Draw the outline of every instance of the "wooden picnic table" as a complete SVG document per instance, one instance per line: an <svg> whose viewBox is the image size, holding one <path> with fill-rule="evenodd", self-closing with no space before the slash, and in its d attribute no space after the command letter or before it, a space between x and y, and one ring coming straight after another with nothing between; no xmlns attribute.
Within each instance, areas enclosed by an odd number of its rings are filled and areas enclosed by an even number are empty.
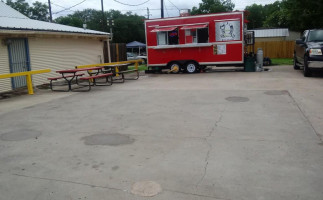
<svg viewBox="0 0 323 200"><path fill-rule="evenodd" d="M52 81L54 80L63 79L61 78L65 79L68 84L68 90L66 91L72 91L72 81L75 79L77 83L77 78L84 75L84 73L79 73L77 72L87 71L90 76L95 75L97 75L105 68L102 66L98 67L93 67L85 68L71 69L59 70L55 72L61 74L61 77L59 77L49 78L51 87L52 89ZM91 72L94 71L96 72Z"/></svg>

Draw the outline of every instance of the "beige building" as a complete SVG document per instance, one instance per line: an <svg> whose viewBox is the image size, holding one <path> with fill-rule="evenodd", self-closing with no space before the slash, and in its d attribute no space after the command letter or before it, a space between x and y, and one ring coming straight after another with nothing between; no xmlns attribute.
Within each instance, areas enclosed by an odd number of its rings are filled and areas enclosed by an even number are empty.
<svg viewBox="0 0 323 200"><path fill-rule="evenodd" d="M255 32L255 42L259 42L276 41L295 41L295 40L300 38L300 34L299 32L291 31L287 28L274 28L270 29L259 29L249 30Z"/></svg>
<svg viewBox="0 0 323 200"><path fill-rule="evenodd" d="M28 18L0 1L0 74L51 68L52 73L41 74L33 76L33 86L48 83L47 77L54 77L60 75L54 72L61 69L71 69L78 65L84 65L104 62L103 50L104 44L106 40L109 48L109 33L102 32L79 28L34 20ZM24 76L8 79L0 79L0 93L26 86L26 81Z"/></svg>

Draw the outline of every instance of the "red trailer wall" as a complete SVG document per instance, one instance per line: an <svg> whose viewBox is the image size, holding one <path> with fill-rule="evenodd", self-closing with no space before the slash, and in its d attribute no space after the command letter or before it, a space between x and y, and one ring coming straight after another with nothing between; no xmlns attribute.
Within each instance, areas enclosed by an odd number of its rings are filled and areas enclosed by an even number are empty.
<svg viewBox="0 0 323 200"><path fill-rule="evenodd" d="M195 60L201 64L214 64L237 63L243 63L243 12L234 12L232 13L227 13L204 15L175 18L170 18L154 20L148 20L145 22L146 26L146 36L148 51L148 65L165 65L171 61L176 60ZM209 33L209 46L195 47L185 47L185 30L180 30L183 25L201 24L202 23L208 23ZM239 21L240 25L240 40L216 41L216 22L222 22L232 21ZM164 27L167 26L177 26L179 31L179 45L168 45L167 48L163 45L161 50L157 44L157 32L150 32L157 27ZM213 45L220 45L225 43L226 49L226 54L222 55L214 54ZM197 45L202 44L206 44L204 43L197 43Z"/></svg>

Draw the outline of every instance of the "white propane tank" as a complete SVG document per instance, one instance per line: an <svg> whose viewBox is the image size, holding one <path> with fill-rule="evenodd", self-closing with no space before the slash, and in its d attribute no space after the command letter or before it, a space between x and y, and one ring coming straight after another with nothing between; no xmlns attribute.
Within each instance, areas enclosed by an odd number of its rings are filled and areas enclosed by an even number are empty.
<svg viewBox="0 0 323 200"><path fill-rule="evenodd" d="M262 48L258 48L257 51L257 57L256 55L257 59L257 65L256 65L257 67L257 71L263 71L263 52Z"/></svg>

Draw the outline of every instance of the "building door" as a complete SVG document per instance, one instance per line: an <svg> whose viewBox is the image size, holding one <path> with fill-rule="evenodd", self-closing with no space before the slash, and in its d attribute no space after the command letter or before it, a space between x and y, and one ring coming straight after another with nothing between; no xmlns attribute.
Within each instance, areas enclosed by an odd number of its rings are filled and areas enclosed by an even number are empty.
<svg viewBox="0 0 323 200"><path fill-rule="evenodd" d="M8 39L8 48L9 58L10 72L13 73L19 72L30 71L30 63L28 45L28 40L24 38L20 39L14 38L16 39ZM14 77L10 80L12 80L12 88L14 89L24 87L26 86L26 77L24 76L17 76L19 77Z"/></svg>

